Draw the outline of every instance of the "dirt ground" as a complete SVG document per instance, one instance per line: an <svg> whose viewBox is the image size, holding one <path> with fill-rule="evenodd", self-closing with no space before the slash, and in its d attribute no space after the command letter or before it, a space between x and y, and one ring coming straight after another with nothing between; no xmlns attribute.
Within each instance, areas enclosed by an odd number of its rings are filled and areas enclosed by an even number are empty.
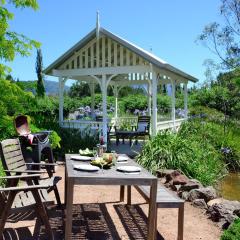
<svg viewBox="0 0 240 240"><path fill-rule="evenodd" d="M147 233L146 223L147 219L148 206L138 192L134 188L132 192L132 201L133 205L129 206L122 202L119 202L119 186L76 186L74 190L73 225L73 232L72 239L95 239L99 240L110 239L146 239ZM192 206L187 202L185 206L184 240L197 240L199 239L208 240L220 239L221 231L212 221L208 220L203 211ZM34 219L15 223L7 223L4 235L6 239L48 239L44 233L44 229L39 222ZM163 239L170 240L177 239L177 209L158 209L157 229L159 230L158 239ZM64 234L63 232L64 228L62 215L62 211L53 206L49 211L50 222L55 234L56 239L63 239ZM56 174L63 177L59 187L62 203L64 194L64 166L59 166Z"/></svg>

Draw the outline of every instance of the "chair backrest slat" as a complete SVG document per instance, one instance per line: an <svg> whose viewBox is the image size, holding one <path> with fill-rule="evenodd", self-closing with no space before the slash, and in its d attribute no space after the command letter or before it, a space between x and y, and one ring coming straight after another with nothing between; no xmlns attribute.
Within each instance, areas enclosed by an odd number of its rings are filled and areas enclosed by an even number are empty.
<svg viewBox="0 0 240 240"><path fill-rule="evenodd" d="M0 145L0 151L1 157L3 164L4 169L7 170L21 170L23 171L27 169L22 153L20 143L18 139L6 139L8 140L3 140Z"/></svg>
<svg viewBox="0 0 240 240"><path fill-rule="evenodd" d="M145 123L146 125L146 131L148 132L150 128L150 124L151 118L150 116L138 116L138 127L140 122L141 125L141 123Z"/></svg>

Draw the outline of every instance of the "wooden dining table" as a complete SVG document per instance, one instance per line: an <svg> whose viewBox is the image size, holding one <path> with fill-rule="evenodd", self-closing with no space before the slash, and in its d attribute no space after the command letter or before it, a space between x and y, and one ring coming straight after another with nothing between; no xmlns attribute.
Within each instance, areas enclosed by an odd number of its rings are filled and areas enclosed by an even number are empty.
<svg viewBox="0 0 240 240"><path fill-rule="evenodd" d="M121 190L123 190L125 185L127 186L128 192L128 203L130 203L131 190L131 186L150 186L150 196L148 218L148 240L154 240L156 237L156 224L157 210L156 205L157 183L157 178L142 167L132 159L129 158L126 163L117 163L109 169L92 172L83 171L77 170L74 167L75 164L90 164L90 162L85 162L77 161L70 158L75 155L73 154L66 154L65 157L66 161L65 176L65 197L66 211L65 234L65 239L71 239L72 231L72 212L74 193L74 186L79 185L119 185ZM141 168L141 171L137 173L128 173L119 171L116 169L120 166L135 166ZM120 191L121 196L124 192ZM77 156L80 154L74 154Z"/></svg>

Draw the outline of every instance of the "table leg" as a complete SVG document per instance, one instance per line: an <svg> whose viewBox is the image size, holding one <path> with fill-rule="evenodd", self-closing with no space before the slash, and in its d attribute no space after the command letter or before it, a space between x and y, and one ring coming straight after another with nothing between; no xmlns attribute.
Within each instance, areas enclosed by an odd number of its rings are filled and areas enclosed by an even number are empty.
<svg viewBox="0 0 240 240"><path fill-rule="evenodd" d="M65 172L64 187L64 204L66 207L67 197L67 171L65 166Z"/></svg>
<svg viewBox="0 0 240 240"><path fill-rule="evenodd" d="M116 134L116 143L117 147L119 143L119 136L120 135Z"/></svg>
<svg viewBox="0 0 240 240"><path fill-rule="evenodd" d="M124 189L125 189L124 185L121 185L120 188L120 202L123 202L124 200Z"/></svg>
<svg viewBox="0 0 240 240"><path fill-rule="evenodd" d="M131 205L131 185L127 186L127 204L130 205Z"/></svg>
<svg viewBox="0 0 240 240"><path fill-rule="evenodd" d="M67 240L71 239L72 229L72 214L73 196L74 184L73 179L69 178L68 180L67 187L67 195L66 210L66 214L65 231L65 240Z"/></svg>
<svg viewBox="0 0 240 240"><path fill-rule="evenodd" d="M155 240L156 238L156 230L157 212L156 200L157 192L157 179L156 179L152 181L150 192L149 206L148 223L148 240Z"/></svg>
<svg viewBox="0 0 240 240"><path fill-rule="evenodd" d="M180 240L183 240L183 236L184 220L184 204L183 202L182 206L179 207L178 214L178 238L176 239Z"/></svg>

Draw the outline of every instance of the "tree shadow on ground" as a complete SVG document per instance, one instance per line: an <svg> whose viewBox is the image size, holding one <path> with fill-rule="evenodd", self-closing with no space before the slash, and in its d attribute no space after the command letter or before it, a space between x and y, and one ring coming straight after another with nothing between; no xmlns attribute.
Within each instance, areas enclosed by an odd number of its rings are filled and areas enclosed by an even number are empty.
<svg viewBox="0 0 240 240"><path fill-rule="evenodd" d="M92 203L90 204L73 204L73 220L72 239L85 240L91 239L92 240L121 240L118 234L114 224L108 212L105 204L101 203ZM64 239L64 224L63 211L58 209L54 209L49 212L49 217L51 226L54 232L55 239ZM34 235L35 239L46 239L46 235L44 226L43 226L38 219L35 226L33 237Z"/></svg>
<svg viewBox="0 0 240 240"><path fill-rule="evenodd" d="M34 239L31 232L30 231L28 227L21 227L19 228L6 228L4 229L3 240L30 240Z"/></svg>
<svg viewBox="0 0 240 240"><path fill-rule="evenodd" d="M129 239L132 240L138 239L139 240L147 239L148 232L147 223L148 220L142 209L141 209L139 205L114 205L114 207L124 227ZM162 236L158 231L157 234L157 240L165 240Z"/></svg>

